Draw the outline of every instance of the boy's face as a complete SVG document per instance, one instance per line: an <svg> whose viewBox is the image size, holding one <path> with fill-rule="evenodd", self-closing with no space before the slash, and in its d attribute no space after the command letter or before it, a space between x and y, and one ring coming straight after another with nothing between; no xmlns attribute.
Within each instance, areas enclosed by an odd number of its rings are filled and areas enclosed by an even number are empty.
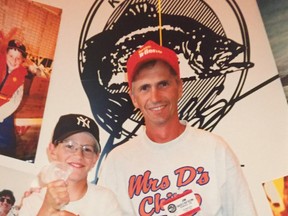
<svg viewBox="0 0 288 216"><path fill-rule="evenodd" d="M24 59L21 52L16 49L9 49L6 54L6 61L8 68L9 72L17 68L23 63Z"/></svg>
<svg viewBox="0 0 288 216"><path fill-rule="evenodd" d="M65 163L72 167L74 172L69 176L69 180L74 181L86 180L89 172L95 165L98 159L99 155L93 151L93 147L95 144L95 140L91 134L86 132L80 132L67 137L64 141L55 146L52 142L49 146L49 152L51 160Z"/></svg>
<svg viewBox="0 0 288 216"><path fill-rule="evenodd" d="M0 214L4 214L2 213L8 214L8 213L10 210L12 206L10 197L8 196L3 196L1 197L0 198Z"/></svg>

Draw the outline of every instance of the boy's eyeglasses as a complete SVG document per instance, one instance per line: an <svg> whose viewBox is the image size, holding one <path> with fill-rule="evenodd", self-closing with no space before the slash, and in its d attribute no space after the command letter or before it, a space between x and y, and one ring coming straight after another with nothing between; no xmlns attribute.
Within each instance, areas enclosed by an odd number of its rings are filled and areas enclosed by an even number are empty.
<svg viewBox="0 0 288 216"><path fill-rule="evenodd" d="M0 198L0 202L3 202L3 204L6 200L6 203L10 204L11 206L12 202L10 198L2 197Z"/></svg>
<svg viewBox="0 0 288 216"><path fill-rule="evenodd" d="M58 141L57 144L62 144L64 148L67 153L74 154L80 148L82 153L85 158L91 158L95 155L96 151L96 145L90 145L86 144L82 145L72 140L65 140L61 141Z"/></svg>

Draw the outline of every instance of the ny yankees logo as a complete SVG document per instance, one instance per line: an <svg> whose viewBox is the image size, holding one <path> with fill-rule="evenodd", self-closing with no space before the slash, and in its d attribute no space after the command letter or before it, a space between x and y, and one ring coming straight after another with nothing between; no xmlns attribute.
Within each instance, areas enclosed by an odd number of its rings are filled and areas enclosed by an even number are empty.
<svg viewBox="0 0 288 216"><path fill-rule="evenodd" d="M90 120L87 118L83 118L83 116L81 116L77 117L78 122L77 120L77 125L81 125L79 124L82 123L82 127L85 127L90 128Z"/></svg>

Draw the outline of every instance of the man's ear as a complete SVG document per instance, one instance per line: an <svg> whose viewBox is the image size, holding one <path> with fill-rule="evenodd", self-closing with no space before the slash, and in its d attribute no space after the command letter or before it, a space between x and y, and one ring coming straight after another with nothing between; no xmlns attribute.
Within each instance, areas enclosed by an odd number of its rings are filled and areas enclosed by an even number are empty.
<svg viewBox="0 0 288 216"><path fill-rule="evenodd" d="M137 101L135 98L135 97L132 92L133 91L129 91L129 94L132 102L135 108L139 108Z"/></svg>
<svg viewBox="0 0 288 216"><path fill-rule="evenodd" d="M183 83L182 79L179 79L178 83L179 81L178 86L178 98L180 99L182 97L183 91Z"/></svg>

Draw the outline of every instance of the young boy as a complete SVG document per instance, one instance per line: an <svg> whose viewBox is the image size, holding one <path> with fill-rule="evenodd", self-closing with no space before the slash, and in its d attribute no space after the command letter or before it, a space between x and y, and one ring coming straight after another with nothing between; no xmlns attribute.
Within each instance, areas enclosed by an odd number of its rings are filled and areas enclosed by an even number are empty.
<svg viewBox="0 0 288 216"><path fill-rule="evenodd" d="M14 123L14 113L19 106L22 100L24 90L24 86L25 76L27 75L27 71L23 64L25 60L27 55L26 48L20 41L16 40L11 40L8 44L5 54L0 53L0 154L12 157L16 157L16 139Z"/></svg>
<svg viewBox="0 0 288 216"><path fill-rule="evenodd" d="M48 150L49 159L53 162L65 164L72 169L72 173L68 176L67 180L63 179L54 180L50 182L38 192L34 192L23 200L23 204L19 213L20 216L58 216L73 216L77 215L86 216L97 215L106 216L117 216L121 214L118 208L118 203L112 192L105 188L88 183L87 180L88 173L95 165L99 156L101 149L99 142L99 130L94 120L86 116L78 114L69 114L61 116L54 130L52 141L49 145Z"/></svg>

